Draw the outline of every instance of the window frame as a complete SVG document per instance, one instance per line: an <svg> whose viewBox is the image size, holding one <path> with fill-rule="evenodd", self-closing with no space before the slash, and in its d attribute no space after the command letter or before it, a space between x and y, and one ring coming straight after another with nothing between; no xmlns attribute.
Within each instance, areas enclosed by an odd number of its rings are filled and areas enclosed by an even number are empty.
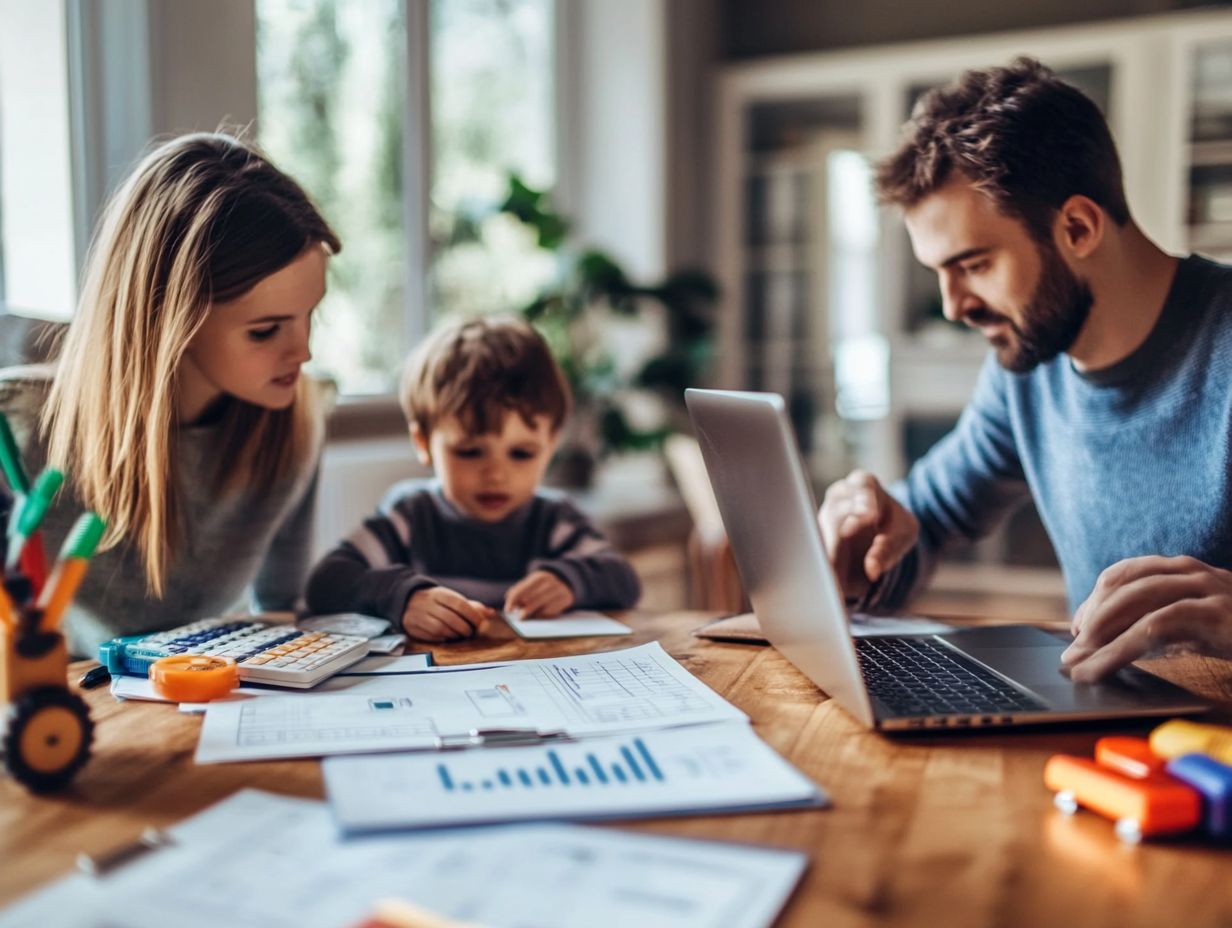
<svg viewBox="0 0 1232 928"><path fill-rule="evenodd" d="M171 64L157 53L155 38L173 12L146 3L103 13L92 0L58 0L65 4L68 32L69 101L71 125L74 236L79 256L83 256L107 190L120 179L155 134L163 132L160 123L166 116L158 99L159 69ZM434 257L428 229L432 167L430 0L402 0L405 26L406 84L403 112L403 211L406 245L406 293L401 336L408 350L426 334L429 319L430 271ZM569 3L550 0L554 22L554 143L558 181L553 195L564 212L578 203L578 148L571 143L577 131L578 94L577 27L579 19ZM330 419L330 434L349 439L387 435L405 428L395 391L385 394L340 394ZM251 112L255 114L257 86L250 87ZM254 8L251 52L256 54ZM252 0L225 0L235 6Z"/></svg>
<svg viewBox="0 0 1232 928"><path fill-rule="evenodd" d="M431 296L430 274L434 256L428 227L432 172L431 41L429 0L404 0L407 90L403 111L403 209L406 243L406 302L403 335L408 350L427 334L429 305ZM566 211L576 200L577 163L567 155L577 147L570 144L576 124L577 99L576 16L570 12L571 4L550 0L553 15L554 149L558 177L553 199ZM330 440L359 440L399 434L407 428L396 391L386 394L340 394L327 426Z"/></svg>

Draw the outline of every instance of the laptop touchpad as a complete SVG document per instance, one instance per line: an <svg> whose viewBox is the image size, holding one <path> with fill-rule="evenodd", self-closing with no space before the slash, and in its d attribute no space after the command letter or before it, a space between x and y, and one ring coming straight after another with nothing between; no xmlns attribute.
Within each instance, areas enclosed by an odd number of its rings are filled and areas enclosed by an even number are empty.
<svg viewBox="0 0 1232 928"><path fill-rule="evenodd" d="M1043 630L1020 626L1003 627L995 627L964 630L940 636L970 656L1021 684L1029 686L1071 685L1069 679L1061 670L1060 656L1068 644Z"/></svg>
<svg viewBox="0 0 1232 928"><path fill-rule="evenodd" d="M1161 699L1175 700L1177 691L1170 685L1134 668L1125 668L1103 684L1075 685L1061 669L1060 658L1070 641L1037 628L1014 626L971 629L939 636L953 643L965 653L1032 691L1057 708L1103 710L1136 707L1140 708Z"/></svg>

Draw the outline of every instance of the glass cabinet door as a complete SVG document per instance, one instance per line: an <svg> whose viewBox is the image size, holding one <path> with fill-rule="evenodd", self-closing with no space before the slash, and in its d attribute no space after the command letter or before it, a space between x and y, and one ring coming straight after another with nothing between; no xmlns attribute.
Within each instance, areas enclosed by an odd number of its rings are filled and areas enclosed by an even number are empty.
<svg viewBox="0 0 1232 928"><path fill-rule="evenodd" d="M831 351L837 318L836 300L861 293L848 270L861 260L849 237L834 236L833 211L846 201L834 184L844 177L843 158L859 150L861 135L861 101L857 95L834 96L756 103L746 110L744 167L745 209L741 228L744 276L742 297L741 376L745 388L780 393L786 401L805 458L818 482L834 479L847 469L846 443L839 432ZM873 214L870 195L864 192L868 213Z"/></svg>
<svg viewBox="0 0 1232 928"><path fill-rule="evenodd" d="M1223 261L1232 261L1232 39L1200 44L1192 58L1191 88L1192 106L1188 143L1188 200L1186 214L1187 241L1190 249Z"/></svg>

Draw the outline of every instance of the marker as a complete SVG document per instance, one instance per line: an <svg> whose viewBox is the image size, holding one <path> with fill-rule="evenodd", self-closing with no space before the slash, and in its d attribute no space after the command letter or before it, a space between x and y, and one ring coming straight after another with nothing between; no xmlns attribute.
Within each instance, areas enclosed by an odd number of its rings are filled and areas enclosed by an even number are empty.
<svg viewBox="0 0 1232 928"><path fill-rule="evenodd" d="M10 486L16 494L24 496L29 493L30 489L29 481L21 462L21 457L7 418L0 412L0 465Z"/></svg>
<svg viewBox="0 0 1232 928"><path fill-rule="evenodd" d="M17 614L12 600L4 588L0 583L0 620L9 630L16 630L18 623Z"/></svg>
<svg viewBox="0 0 1232 928"><path fill-rule="evenodd" d="M1145 837L1191 830L1201 823L1201 795L1188 785L1166 774L1154 774L1145 778L1135 779L1099 765L1092 760L1066 755L1054 755L1045 766L1044 777L1046 786L1055 792L1054 803L1065 813L1072 814L1080 805L1115 821L1117 837L1128 843L1136 843Z"/></svg>
<svg viewBox="0 0 1232 928"><path fill-rule="evenodd" d="M89 560L95 552L105 529L105 522L94 512L84 512L77 520L63 543L57 564L38 598L37 605L43 612L43 628L49 630L57 628L67 607L72 601L86 572Z"/></svg>
<svg viewBox="0 0 1232 928"><path fill-rule="evenodd" d="M1178 719L1169 721L1155 728L1150 735L1150 747L1157 755L1170 759L1193 753L1203 753L1225 764L1232 764L1232 727L1205 723L1198 723Z"/></svg>
<svg viewBox="0 0 1232 928"><path fill-rule="evenodd" d="M1225 840L1232 839L1232 766L1220 762L1204 754L1192 753L1170 760L1167 765L1167 772L1197 790L1203 797L1204 828L1213 837Z"/></svg>
<svg viewBox="0 0 1232 928"><path fill-rule="evenodd" d="M28 543L22 547L19 557L19 569L32 581L36 595L45 585L47 574L46 555L41 532L37 531L31 535Z"/></svg>
<svg viewBox="0 0 1232 928"><path fill-rule="evenodd" d="M469 921L464 923L441 915L400 899L386 899L378 902L371 917L356 928L479 928Z"/></svg>
<svg viewBox="0 0 1232 928"><path fill-rule="evenodd" d="M1124 736L1110 736L1098 739L1095 746L1095 759L1098 764L1135 779L1145 779L1164 771L1166 759L1153 754L1148 739Z"/></svg>
<svg viewBox="0 0 1232 928"><path fill-rule="evenodd" d="M101 685L110 681L111 675L107 667L101 665L91 669L85 674L81 678L78 685L84 689L91 689Z"/></svg>
<svg viewBox="0 0 1232 928"><path fill-rule="evenodd" d="M49 467L41 473L28 493L24 496L9 525L9 545L5 564L6 572L16 568L24 549L36 533L64 480L63 472ZM31 565L37 567L40 562L45 572L45 554L42 550L41 536L35 540L36 551L30 558ZM42 578L31 577L32 582Z"/></svg>

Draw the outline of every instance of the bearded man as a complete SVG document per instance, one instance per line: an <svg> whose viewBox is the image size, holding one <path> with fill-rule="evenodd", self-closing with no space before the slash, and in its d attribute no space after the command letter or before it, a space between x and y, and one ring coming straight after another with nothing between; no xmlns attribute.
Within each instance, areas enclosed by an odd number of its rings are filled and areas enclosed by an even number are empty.
<svg viewBox="0 0 1232 928"><path fill-rule="evenodd" d="M1125 197L1118 154L1103 115L1093 102L1037 61L1023 58L1006 67L974 71L920 99L899 149L877 167L878 199L901 208L915 256L938 275L945 316L979 330L993 346L973 396L954 430L913 466L905 480L888 491L870 474L858 471L829 487L819 514L826 546L849 601L865 608L901 606L924 585L950 541L984 537L1013 510L1032 497L1063 566L1075 637L1061 661L1075 681L1093 683L1143 655L1176 645L1222 657L1232 653L1232 268L1192 255L1181 259L1163 252L1134 222Z"/></svg>

